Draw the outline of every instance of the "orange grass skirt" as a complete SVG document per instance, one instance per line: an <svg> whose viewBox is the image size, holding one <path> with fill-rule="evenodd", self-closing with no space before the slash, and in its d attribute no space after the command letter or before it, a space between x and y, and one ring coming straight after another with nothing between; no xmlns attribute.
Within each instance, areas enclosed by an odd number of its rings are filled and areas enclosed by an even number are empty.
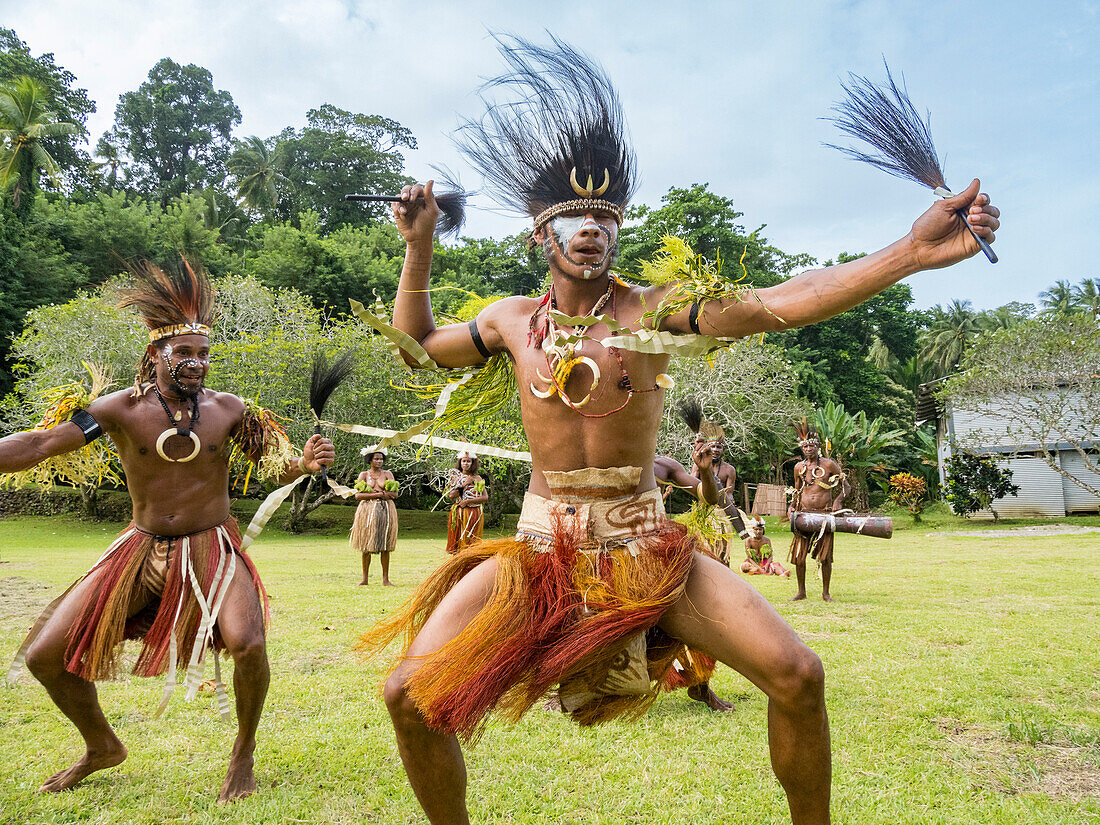
<svg viewBox="0 0 1100 825"><path fill-rule="evenodd" d="M448 516L448 530L446 551L452 555L472 543L481 540L483 533L483 506L465 507L451 506Z"/></svg>
<svg viewBox="0 0 1100 825"><path fill-rule="evenodd" d="M637 719L647 710L676 658L685 656L686 647L656 627L664 612L682 596L699 542L682 527L664 518L658 493L655 506L649 493L631 497L615 510L622 515L648 508L644 535L614 544L600 543L578 516L565 517L564 505L539 498L554 509L550 535L478 542L445 561L397 612L364 634L356 648L368 652L377 651L401 635L404 649L395 669L430 616L460 579L485 560L496 558L496 582L489 600L468 625L443 647L417 660L417 666L406 682L406 691L432 729L476 741L492 714L514 723L557 684L566 711L580 725L593 725L615 718ZM615 686L643 684L642 692L616 693Z"/></svg>
<svg viewBox="0 0 1100 825"><path fill-rule="evenodd" d="M172 537L170 547L164 548L165 538L142 532L131 524L99 562L47 608L24 642L21 652L28 648L59 604L75 586L92 574L100 575L99 587L90 589L69 632L64 664L69 672L89 681L111 678L118 672L122 641L143 638L143 646L132 671L135 676L156 676L168 670L170 638L175 630L180 661L188 662L202 616L189 576L185 578L178 559L182 537ZM263 602L265 626L268 618L268 599L255 567L245 552L239 549L241 536L235 519L231 518L221 525L229 535L231 548L223 548L217 537L217 526L188 536L191 565L207 597L223 554L233 551L245 566ZM138 613L130 617L130 606L144 589L156 597ZM216 629L212 640L216 651L224 647ZM167 548L166 564L157 564Z"/></svg>

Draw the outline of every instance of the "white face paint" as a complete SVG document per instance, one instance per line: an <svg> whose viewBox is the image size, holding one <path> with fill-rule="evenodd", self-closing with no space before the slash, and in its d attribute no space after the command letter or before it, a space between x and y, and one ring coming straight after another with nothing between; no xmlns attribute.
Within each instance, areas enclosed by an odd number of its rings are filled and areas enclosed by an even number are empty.
<svg viewBox="0 0 1100 825"><path fill-rule="evenodd" d="M173 351L172 345L170 343L166 343L164 346L162 351L164 359L167 360L171 358Z"/></svg>
<svg viewBox="0 0 1100 825"><path fill-rule="evenodd" d="M568 250L571 240L580 230L585 223L585 217L581 216L573 217L557 217L551 222L551 226L556 236L561 249Z"/></svg>

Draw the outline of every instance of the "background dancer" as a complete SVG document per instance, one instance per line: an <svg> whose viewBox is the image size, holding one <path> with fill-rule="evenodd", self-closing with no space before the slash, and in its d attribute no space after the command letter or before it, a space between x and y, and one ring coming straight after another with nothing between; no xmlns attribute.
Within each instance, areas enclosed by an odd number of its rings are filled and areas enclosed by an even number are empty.
<svg viewBox="0 0 1100 825"><path fill-rule="evenodd" d="M783 577L790 577L790 571L786 570L781 564L773 559L771 540L765 534L765 524L762 518L751 522L752 535L745 539L744 545L748 556L740 565L740 572L751 575L775 575Z"/></svg>
<svg viewBox="0 0 1100 825"><path fill-rule="evenodd" d="M332 442L316 434L306 442L302 458L294 455L283 431L269 414L232 395L203 387L209 366L213 293L205 273L185 262L167 273L148 263L139 267L121 305L134 307L149 328L149 342L133 389L111 393L74 412L70 422L0 438L0 472L17 472L78 449L106 433L115 445L133 504L133 521L92 569L46 609L25 641L19 657L83 737L87 751L75 764L47 779L40 791L59 791L72 787L91 773L121 763L128 753L101 711L94 682L115 674L123 638L144 639L133 673L142 677L169 673L162 709L175 682L177 661L198 671L199 660L208 644L228 653L235 663L233 681L238 730L219 801L247 796L257 789L253 771L255 736L270 678L265 642L266 597L253 563L239 548L241 537L230 511L229 459L239 452L261 467L261 475L286 482L334 463ZM228 715L228 701L218 679L218 699Z"/></svg>
<svg viewBox="0 0 1100 825"><path fill-rule="evenodd" d="M840 465L831 459L820 455L820 439L804 420L795 425L803 458L794 468L794 490L788 509L788 519L796 512L832 513L841 509L844 499L852 489ZM834 536L831 530L813 534L802 533L792 528L792 540L788 559L795 567L798 590L792 601L806 599L806 572L807 558L811 557L819 561L822 580L822 599L831 603L830 587L833 562Z"/></svg>
<svg viewBox="0 0 1100 825"><path fill-rule="evenodd" d="M467 450L458 454L450 481L450 485L446 495L453 502L448 515L448 532L446 550L452 555L471 543L482 539L484 524L484 505L488 500L488 489L484 480L479 474L479 460L476 454Z"/></svg>
<svg viewBox="0 0 1100 825"><path fill-rule="evenodd" d="M361 554L363 577L360 586L368 585L371 555L379 554L384 586L394 586L389 577L390 556L396 545L398 530L398 520L395 502L399 492L398 485L392 472L384 468L386 457L386 450L362 451L367 468L357 477L355 498L360 502L357 506L350 537L350 546Z"/></svg>

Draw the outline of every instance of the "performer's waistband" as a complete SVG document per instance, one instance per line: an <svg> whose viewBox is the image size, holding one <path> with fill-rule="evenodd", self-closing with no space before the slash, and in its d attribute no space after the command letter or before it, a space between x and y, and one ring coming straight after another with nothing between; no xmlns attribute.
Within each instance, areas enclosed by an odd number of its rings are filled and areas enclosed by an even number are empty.
<svg viewBox="0 0 1100 825"><path fill-rule="evenodd" d="M237 519L231 515L221 522L202 529L196 530L185 534L167 535L157 534L143 529L134 524L131 525L134 530L157 541L173 541L179 539L196 536L211 532L219 527L228 527L237 528Z"/></svg>
<svg viewBox="0 0 1100 825"><path fill-rule="evenodd" d="M577 535L595 551L604 551L627 545L639 539L658 534L665 528L667 520L660 491L656 489L634 494L641 472L639 468L600 468L565 472L544 472L554 498L546 498L530 492L525 494L522 511L517 526L516 540L526 541L538 550L550 550L555 533L564 530Z"/></svg>

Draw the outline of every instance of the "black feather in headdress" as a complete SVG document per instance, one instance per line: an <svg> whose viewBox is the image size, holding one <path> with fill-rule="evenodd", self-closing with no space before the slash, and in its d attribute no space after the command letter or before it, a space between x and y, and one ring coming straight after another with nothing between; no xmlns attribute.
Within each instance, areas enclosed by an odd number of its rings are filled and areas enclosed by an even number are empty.
<svg viewBox="0 0 1100 825"><path fill-rule="evenodd" d="M550 207L579 197L573 181L589 191L608 185L597 197L625 209L636 187L635 156L630 146L620 101L611 81L594 60L551 35L551 46L541 47L519 37L493 34L510 72L487 81L478 92L487 107L480 119L463 122L456 135L456 145L484 178L491 196L505 209L535 217ZM504 100L493 99L498 91Z"/></svg>
<svg viewBox="0 0 1100 825"><path fill-rule="evenodd" d="M887 82L883 87L864 77L850 73L848 85L842 84L847 97L832 107L837 116L828 119L847 135L870 144L877 151L869 152L825 143L858 161L870 164L894 176L913 181L932 189L941 197L951 197L931 135L929 111L923 120L903 88L899 89L884 59ZM964 213L960 212L965 224L991 263L996 263L998 258L986 241L975 234L967 221Z"/></svg>
<svg viewBox="0 0 1100 825"><path fill-rule="evenodd" d="M320 420L324 408L335 389L348 378L354 366L354 351L349 350L330 362L323 353L318 353L313 360L309 396L309 404L316 418ZM322 466L321 473L322 481L327 480L327 470ZM313 434L321 434L321 426L318 420Z"/></svg>

